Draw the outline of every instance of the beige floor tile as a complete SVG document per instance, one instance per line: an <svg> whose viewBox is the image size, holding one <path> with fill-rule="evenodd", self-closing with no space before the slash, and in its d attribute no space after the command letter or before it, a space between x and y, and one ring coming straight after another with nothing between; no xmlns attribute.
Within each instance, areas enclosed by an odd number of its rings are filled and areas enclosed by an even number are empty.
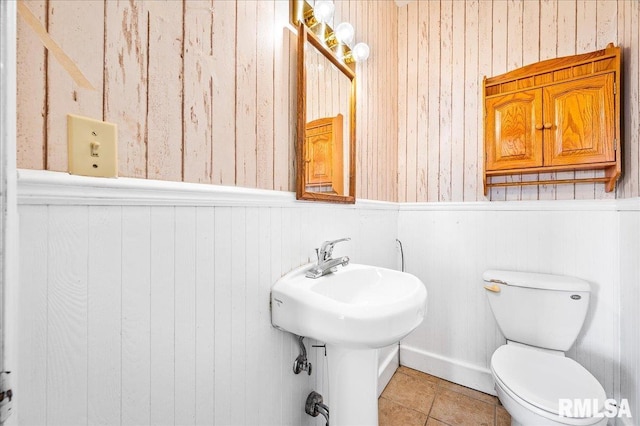
<svg viewBox="0 0 640 426"><path fill-rule="evenodd" d="M406 407L428 414L434 399L436 392L436 384L431 382L408 375L400 372L396 372L382 394L382 397L387 398Z"/></svg>
<svg viewBox="0 0 640 426"><path fill-rule="evenodd" d="M427 421L426 426L450 426L445 423L430 417Z"/></svg>
<svg viewBox="0 0 640 426"><path fill-rule="evenodd" d="M442 379L420 371L410 368L404 366L400 366L397 371L411 376L431 382L436 384L440 382Z"/></svg>
<svg viewBox="0 0 640 426"><path fill-rule="evenodd" d="M452 425L461 426L470 426L474 425L485 426L493 426L495 417L495 406L493 405L450 390L441 388L438 392L429 416Z"/></svg>
<svg viewBox="0 0 640 426"><path fill-rule="evenodd" d="M494 396L469 388L445 380L441 380L439 384L440 387L446 389L451 390L482 401L494 405L498 404L499 402L498 398Z"/></svg>
<svg viewBox="0 0 640 426"><path fill-rule="evenodd" d="M510 426L511 424L511 418L508 412L501 405L497 405L499 406L496 406L496 426Z"/></svg>
<svg viewBox="0 0 640 426"><path fill-rule="evenodd" d="M379 399L378 409L379 413L379 426L424 426L427 419L427 415L423 413L413 410L388 399L383 397Z"/></svg>

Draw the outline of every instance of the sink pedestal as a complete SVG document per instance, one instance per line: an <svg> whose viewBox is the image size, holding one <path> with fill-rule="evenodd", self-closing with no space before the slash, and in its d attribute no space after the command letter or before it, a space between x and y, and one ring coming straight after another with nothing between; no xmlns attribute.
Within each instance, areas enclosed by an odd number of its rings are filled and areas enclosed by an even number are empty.
<svg viewBox="0 0 640 426"><path fill-rule="evenodd" d="M329 387L329 399L328 404L330 412L330 425L335 426L378 426L378 397L377 392L378 368L378 349L355 349L327 344Z"/></svg>

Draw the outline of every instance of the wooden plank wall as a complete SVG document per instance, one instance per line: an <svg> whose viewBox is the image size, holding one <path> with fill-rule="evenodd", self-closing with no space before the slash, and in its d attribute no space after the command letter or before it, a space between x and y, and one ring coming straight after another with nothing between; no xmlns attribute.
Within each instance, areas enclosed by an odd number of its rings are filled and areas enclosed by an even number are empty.
<svg viewBox="0 0 640 426"><path fill-rule="evenodd" d="M289 0L190 0L186 1L24 0L30 9L96 88L92 91L77 87L63 68L47 53L31 30L18 17L18 168L67 171L65 114L74 113L117 123L119 127L119 176L293 191L295 174L296 38L289 26ZM358 197L382 200L396 200L397 143L395 90L396 74L396 7L393 1L336 0L335 24L347 19L355 25L357 41L367 41L373 53L367 62L357 67L358 79Z"/></svg>
<svg viewBox="0 0 640 426"><path fill-rule="evenodd" d="M396 211L338 206L324 206L287 203L281 206L153 206L142 200L133 205L20 205L20 273L18 362L20 403L14 422L25 425L165 425L316 425L319 421L303 413L304 400L312 389L329 396L323 350L310 347L316 341L306 341L313 374L294 375L290 368L299 351L295 337L271 327L269 306L270 288L279 277L316 256L313 250L323 239L351 236L353 241L336 247L338 254L348 254L354 262L397 268Z"/></svg>
<svg viewBox="0 0 640 426"><path fill-rule="evenodd" d="M402 202L429 201L473 201L485 199L482 189L483 123L481 93L482 78L503 73L537 61L601 49L611 42L623 46L624 76L624 139L625 171L616 191L618 197L636 197L640 195L640 97L640 56L639 23L640 3L636 0L545 0L531 1L509 0L415 1L398 9L398 200ZM491 200L555 199L590 199L613 198L616 194L605 193L603 184L580 184L493 188L490 195ZM506 180L532 179L538 176L501 178ZM557 177L573 177L574 173L568 172ZM594 172L575 172L584 177Z"/></svg>

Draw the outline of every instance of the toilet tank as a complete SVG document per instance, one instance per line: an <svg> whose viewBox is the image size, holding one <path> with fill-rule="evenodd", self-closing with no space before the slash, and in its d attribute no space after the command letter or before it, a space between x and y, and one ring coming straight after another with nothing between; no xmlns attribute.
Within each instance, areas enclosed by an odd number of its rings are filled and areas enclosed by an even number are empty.
<svg viewBox="0 0 640 426"><path fill-rule="evenodd" d="M590 287L588 282L574 277L535 273L495 270L487 270L483 275L486 292L492 311L500 329L508 340L552 350L567 351L573 344L584 323L589 303Z"/></svg>

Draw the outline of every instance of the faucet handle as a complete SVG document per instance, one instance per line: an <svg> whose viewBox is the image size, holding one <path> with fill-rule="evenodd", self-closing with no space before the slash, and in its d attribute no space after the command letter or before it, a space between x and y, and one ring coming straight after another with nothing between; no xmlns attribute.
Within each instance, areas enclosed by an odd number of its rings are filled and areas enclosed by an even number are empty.
<svg viewBox="0 0 640 426"><path fill-rule="evenodd" d="M352 239L349 237L343 238L335 240L325 241L322 243L319 254L318 256L319 260L327 260L331 257L334 246L340 242L349 241Z"/></svg>

